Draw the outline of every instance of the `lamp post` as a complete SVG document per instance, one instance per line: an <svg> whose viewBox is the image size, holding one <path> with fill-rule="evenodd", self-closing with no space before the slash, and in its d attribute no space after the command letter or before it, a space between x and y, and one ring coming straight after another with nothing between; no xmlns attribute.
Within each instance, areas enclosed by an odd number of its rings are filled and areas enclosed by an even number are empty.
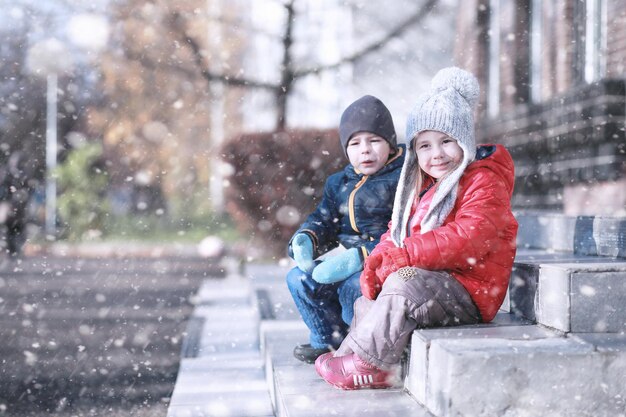
<svg viewBox="0 0 626 417"><path fill-rule="evenodd" d="M55 171L57 164L57 90L58 78L56 72L52 72L47 75L47 88L46 135L46 168L45 209L45 231L47 237L52 238L56 235L56 202L57 192Z"/></svg>
<svg viewBox="0 0 626 417"><path fill-rule="evenodd" d="M45 182L45 231L47 239L54 239L56 235L56 178L54 173L57 163L57 106L58 74L70 71L72 67L71 57L65 45L55 38L50 38L34 44L28 51L28 69L37 76L46 77L46 159Z"/></svg>
<svg viewBox="0 0 626 417"><path fill-rule="evenodd" d="M46 162L45 185L45 231L47 239L53 240L56 235L56 226L57 186L55 172L57 165L57 109L58 75L70 72L73 67L72 55L66 45L53 37L36 43L28 51L28 67L33 74L46 77ZM92 52L96 52L106 45L108 37L108 25L104 19L96 15L83 14L73 16L69 21L68 34L73 45L83 50L89 56Z"/></svg>

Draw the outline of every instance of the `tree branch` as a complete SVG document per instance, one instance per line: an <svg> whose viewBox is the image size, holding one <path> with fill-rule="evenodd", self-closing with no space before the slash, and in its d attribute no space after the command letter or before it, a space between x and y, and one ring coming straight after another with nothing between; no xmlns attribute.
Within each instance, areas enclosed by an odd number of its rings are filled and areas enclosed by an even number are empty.
<svg viewBox="0 0 626 417"><path fill-rule="evenodd" d="M410 27L424 18L439 0L427 0L416 12L411 15L395 28L377 41L356 52L351 55L347 56L332 64L324 65L296 70L293 73L294 78L299 78L313 74L317 74L323 71L334 69L346 64L353 63L361 59L367 55L384 47L392 39L400 35Z"/></svg>
<svg viewBox="0 0 626 417"><path fill-rule="evenodd" d="M216 74L210 71L205 64L201 46L194 38L188 35L184 27L183 20L180 13L176 12L172 14L171 25L177 33L179 33L184 43L189 46L193 55L196 64L203 78L210 82L219 81L231 86L240 86L257 88L275 91L279 90L280 86L276 84L240 77L221 74Z"/></svg>

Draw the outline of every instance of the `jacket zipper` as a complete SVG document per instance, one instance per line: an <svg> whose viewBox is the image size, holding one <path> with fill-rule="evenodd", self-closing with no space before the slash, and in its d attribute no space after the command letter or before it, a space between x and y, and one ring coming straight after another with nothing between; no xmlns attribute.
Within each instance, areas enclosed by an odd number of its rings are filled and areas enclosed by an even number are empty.
<svg viewBox="0 0 626 417"><path fill-rule="evenodd" d="M432 183L420 192L418 196L418 200L417 204L419 205L419 201L435 184L436 183ZM411 230L410 226L411 222L411 218L410 217L406 225L406 237L409 237L411 234Z"/></svg>
<svg viewBox="0 0 626 417"><path fill-rule="evenodd" d="M367 180L369 176L364 175L362 179L355 184L354 188L349 197L349 217L351 226L355 232L360 233L356 223L356 218L354 210L354 201L355 195L358 190Z"/></svg>

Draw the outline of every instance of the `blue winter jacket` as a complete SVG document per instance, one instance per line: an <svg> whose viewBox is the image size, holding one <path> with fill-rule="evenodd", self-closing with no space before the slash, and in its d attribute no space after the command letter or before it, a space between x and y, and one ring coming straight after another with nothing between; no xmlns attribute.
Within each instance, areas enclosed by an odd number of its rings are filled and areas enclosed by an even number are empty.
<svg viewBox="0 0 626 417"><path fill-rule="evenodd" d="M360 248L360 254L364 260L379 241L381 235L386 231L391 217L396 189L404 159L406 150L401 144L397 153L393 155L383 168L373 175L364 175L349 164L341 171L329 176L325 184L322 200L291 238L288 249L289 256L293 258L291 242L296 234L305 233L312 238L314 250L314 258L320 256L341 244L347 249L355 247Z"/></svg>

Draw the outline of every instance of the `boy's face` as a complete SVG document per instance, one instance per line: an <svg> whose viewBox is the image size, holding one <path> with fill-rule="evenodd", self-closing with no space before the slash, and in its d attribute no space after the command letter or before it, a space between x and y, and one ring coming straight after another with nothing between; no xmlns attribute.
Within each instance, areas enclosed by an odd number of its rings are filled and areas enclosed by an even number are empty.
<svg viewBox="0 0 626 417"><path fill-rule="evenodd" d="M423 131L417 135L414 141L414 147L420 168L429 175L436 179L441 178L456 168L463 158L463 150L458 144L456 140L451 138L444 133L436 131Z"/></svg>
<svg viewBox="0 0 626 417"><path fill-rule="evenodd" d="M379 171L386 163L391 152L391 148L389 144L386 140L379 136L369 132L357 132L348 141L346 149L349 160L352 166L365 175L372 175Z"/></svg>

